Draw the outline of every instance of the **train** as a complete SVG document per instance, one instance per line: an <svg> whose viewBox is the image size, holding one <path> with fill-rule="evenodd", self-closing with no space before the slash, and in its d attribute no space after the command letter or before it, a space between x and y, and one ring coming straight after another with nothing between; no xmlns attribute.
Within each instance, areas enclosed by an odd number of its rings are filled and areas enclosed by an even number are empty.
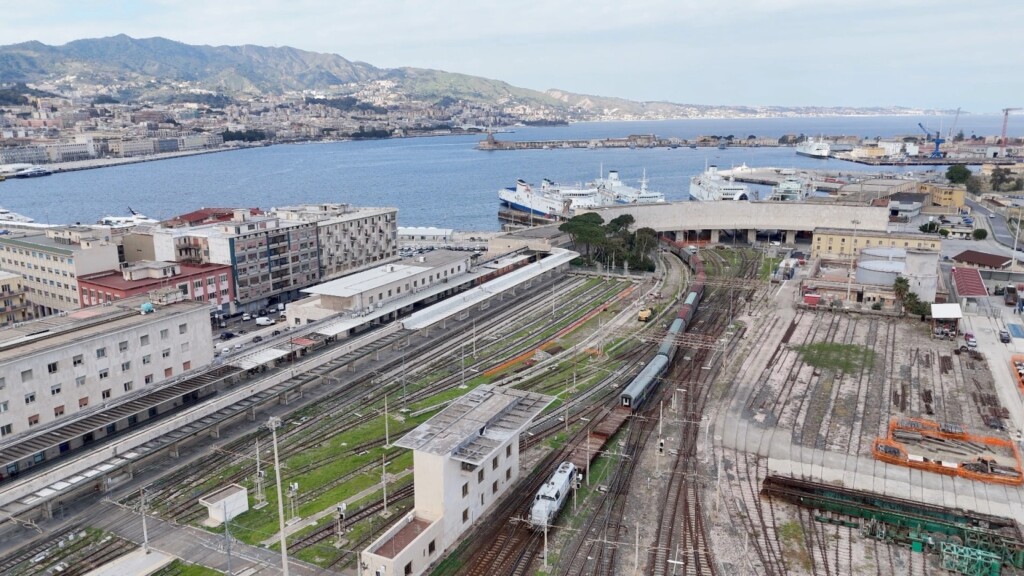
<svg viewBox="0 0 1024 576"><path fill-rule="evenodd" d="M676 343L677 337L685 332L692 321L703 296L706 283L706 275L703 261L697 251L672 244L671 251L681 258L693 271L694 276L685 299L660 346L656 355L624 389L620 397L621 406L636 411L656 388L658 380L667 370L673 360L678 347Z"/></svg>
<svg viewBox="0 0 1024 576"><path fill-rule="evenodd" d="M543 530L552 525L557 515L563 506L574 483L577 479L577 469L572 463L565 461L560 463L554 474L538 491L535 497L530 516L530 525L532 529Z"/></svg>

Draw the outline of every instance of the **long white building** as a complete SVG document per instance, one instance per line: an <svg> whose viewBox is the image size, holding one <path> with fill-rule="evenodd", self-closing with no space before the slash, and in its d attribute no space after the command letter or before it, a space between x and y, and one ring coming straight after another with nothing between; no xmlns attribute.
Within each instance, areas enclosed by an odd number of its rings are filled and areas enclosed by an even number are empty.
<svg viewBox="0 0 1024 576"><path fill-rule="evenodd" d="M141 394L163 382L194 370L205 368L212 362L214 351L207 304L186 300L173 288L162 293L125 299L112 304L79 310L0 329L0 449L29 437L53 423L76 417L102 406L111 406ZM0 473L7 475L56 455L59 451L55 447L54 454L41 452L28 461L10 465ZM78 442L97 440L100 436L90 432L89 437Z"/></svg>

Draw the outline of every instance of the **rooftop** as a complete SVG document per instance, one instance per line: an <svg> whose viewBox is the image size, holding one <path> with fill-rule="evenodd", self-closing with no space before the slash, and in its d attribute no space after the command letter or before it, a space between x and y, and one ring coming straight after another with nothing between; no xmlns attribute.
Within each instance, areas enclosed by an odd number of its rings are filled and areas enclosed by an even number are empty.
<svg viewBox="0 0 1024 576"><path fill-rule="evenodd" d="M444 250L436 250L417 257L404 259L396 263L383 265L302 290L304 293L340 297L350 297L424 272L430 269L442 267L452 263L464 261L470 258L469 253Z"/></svg>
<svg viewBox="0 0 1024 576"><path fill-rule="evenodd" d="M535 393L512 389L504 389L491 385L481 385L458 399L438 414L406 435L396 443L397 446L441 456L450 456L455 460L479 466L495 448L523 430L541 411L553 401L552 397Z"/></svg>
<svg viewBox="0 0 1024 576"><path fill-rule="evenodd" d="M988 253L972 250L966 250L952 257L953 260L962 263L991 268L1004 268L1010 265L1012 260L1011 256Z"/></svg>
<svg viewBox="0 0 1024 576"><path fill-rule="evenodd" d="M988 295L988 292L982 278L979 270L975 268L958 268L954 267L952 270L952 280L957 292L958 297L984 297Z"/></svg>
<svg viewBox="0 0 1024 576"><path fill-rule="evenodd" d="M208 303L185 300L164 304L155 303L149 296L139 296L124 299L110 305L98 306L76 310L63 315L55 315L0 329L0 365L21 357L104 334L115 333L134 326L148 324L158 318L190 312L196 309L208 310ZM154 313L140 314L141 306L147 302L154 303Z"/></svg>
<svg viewBox="0 0 1024 576"><path fill-rule="evenodd" d="M181 271L178 275L160 278L147 278L135 280L126 280L121 270L112 270L79 276L79 280L97 286L124 291L128 290L155 289L177 283L183 279L193 275L207 273L221 269L228 271L232 270L230 265L214 264L192 264L169 262L144 261L133 264L137 268L161 268L172 265L178 265Z"/></svg>

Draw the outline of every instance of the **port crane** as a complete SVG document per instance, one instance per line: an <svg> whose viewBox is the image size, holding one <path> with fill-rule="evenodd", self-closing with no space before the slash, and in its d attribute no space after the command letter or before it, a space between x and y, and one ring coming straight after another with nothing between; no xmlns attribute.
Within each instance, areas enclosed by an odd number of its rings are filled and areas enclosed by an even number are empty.
<svg viewBox="0 0 1024 576"><path fill-rule="evenodd" d="M933 141L935 145L934 149L928 158L942 158L943 156L940 150L940 145L947 141L941 137L941 133L938 131L935 132L933 138L931 131L926 128L922 123L918 123L918 125L926 134L929 141Z"/></svg>
<svg viewBox="0 0 1024 576"><path fill-rule="evenodd" d="M1010 112L1021 110L1021 108L1004 108L1002 111L1004 115L1000 143L1000 147L999 158L1005 158L1006 136L1008 123L1008 119Z"/></svg>

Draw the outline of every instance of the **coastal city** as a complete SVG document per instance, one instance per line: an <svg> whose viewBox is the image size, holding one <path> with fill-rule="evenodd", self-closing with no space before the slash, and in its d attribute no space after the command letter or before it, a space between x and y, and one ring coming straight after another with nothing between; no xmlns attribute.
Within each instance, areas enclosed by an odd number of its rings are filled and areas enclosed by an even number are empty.
<svg viewBox="0 0 1024 576"><path fill-rule="evenodd" d="M286 47L202 45L120 35L52 46L32 41L0 47L0 574L44 576L509 575L1021 575L1024 568L1024 117L1011 99L980 114L938 98L929 107L693 105L524 89L486 78L417 68L389 68Z"/></svg>

